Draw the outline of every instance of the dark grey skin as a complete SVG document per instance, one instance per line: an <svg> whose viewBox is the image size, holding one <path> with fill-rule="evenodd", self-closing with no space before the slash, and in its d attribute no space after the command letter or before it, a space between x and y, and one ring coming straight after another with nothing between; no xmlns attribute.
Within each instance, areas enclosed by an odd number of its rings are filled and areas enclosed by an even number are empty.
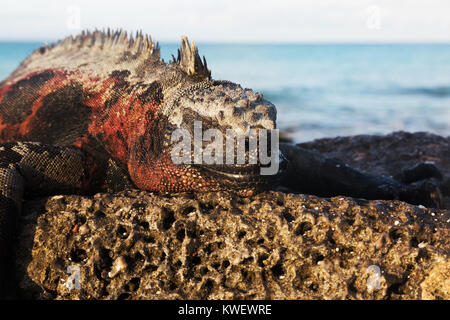
<svg viewBox="0 0 450 320"><path fill-rule="evenodd" d="M438 186L428 179L434 178L441 179L442 175L433 164L421 163L414 167L405 170L396 175L395 179L384 176L375 175L353 168L342 162L326 158L318 153L290 144L280 144L280 150L286 159L283 170L280 174L280 185L302 193L313 194L319 196L328 197L340 195L371 200L399 200L418 205L438 208L442 207L442 195Z"/></svg>
<svg viewBox="0 0 450 320"><path fill-rule="evenodd" d="M11 249L14 242L17 219L21 212L21 204L24 199L55 194L88 194L136 188L158 192L199 192L223 190L253 192L277 186L271 177L262 177L257 167L210 167L204 166L185 168L191 178L185 180L190 184L173 186L181 181L166 173L174 167L166 166L152 182L157 185L161 181L160 189L151 189L140 186L153 171L151 164L158 160L161 152L167 152L169 148L157 125L148 136L157 137L153 144L146 145L142 139L129 146L131 162L124 165L113 152L118 141L101 140L100 136L89 136L84 148L72 145L75 139L87 135L86 126L92 124L92 117L86 123L80 115L80 123L72 127L75 110L85 110L93 87L103 88L102 83L91 83L85 79L86 72L91 71L107 80L112 73L122 91L111 92L109 107L115 103L115 94L119 92L126 97L129 89L142 90L140 96L148 92L145 86L159 88L164 98L157 112L158 118L167 120L161 127L166 128L168 122L174 127L189 127L191 120L200 120L217 128L239 128L245 124L264 129L274 129L276 117L275 107L260 95L232 83L212 81L205 60L201 61L195 47L189 48L187 40L183 41L178 60L168 64L159 60L159 47L141 35L137 35L136 41L131 41L121 31L112 35L97 32L72 39L68 38L51 48L41 48L25 61L0 88L15 84L15 99L3 98L4 107L0 108L2 124L9 123L9 127L1 127L0 132L3 136L0 145L0 298L11 295L5 286L13 269ZM421 164L415 168L399 173L398 180L366 173L291 144L279 144L283 160L277 178L278 185L297 192L327 197L338 195L369 199L396 199L432 207L440 207L441 197L438 187L426 179L439 177L439 172L431 165ZM72 84L69 91L42 92L46 97L45 110L57 110L59 116L66 116L69 95L74 107L69 119L55 121L55 112L36 113L33 130L27 135L18 137L10 134L18 123L27 124L26 119L33 104L41 95L41 89L51 78L46 72L40 78L41 86L36 89L37 83L25 91L22 77L51 68L55 70L63 67L72 73L77 71L76 82L84 91L80 94ZM95 129L102 134L106 126L98 125ZM135 138L139 130L131 131L128 137ZM145 171L134 170L140 165L150 170ZM120 65L121 73L113 72ZM126 80L126 87L117 79ZM122 112L113 112L106 119ZM199 171L205 180L200 181L198 171Z"/></svg>

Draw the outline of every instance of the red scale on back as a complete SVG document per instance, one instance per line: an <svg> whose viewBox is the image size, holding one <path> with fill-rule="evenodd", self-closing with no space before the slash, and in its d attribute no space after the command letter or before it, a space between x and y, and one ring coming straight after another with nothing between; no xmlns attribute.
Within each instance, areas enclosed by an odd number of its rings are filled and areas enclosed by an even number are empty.
<svg viewBox="0 0 450 320"><path fill-rule="evenodd" d="M42 72L30 74L16 82L0 89L0 143L12 141L31 141L47 143L53 143L59 141L58 145L71 145L81 148L88 142L90 136L100 141L111 156L125 165L128 161L129 144L134 137L148 134L159 105L153 100L143 104L135 89L131 88L131 93L119 97L106 109L106 104L111 101L118 86L124 86L124 80L114 76L102 80L93 76L81 84L80 79L86 79L85 74L82 78L75 72L68 72L60 70L46 70ZM67 108L66 119L61 119L70 124L73 118L80 118L77 107L82 107L85 113L85 108L89 107L89 117L84 120L88 123L77 127L75 133L70 125L66 128L72 132L57 130L52 135L52 127L45 124L53 122L51 110L45 113L49 118L37 117L39 110L43 108ZM44 105L44 101L51 95L55 96L62 95L66 87L81 87L80 97L67 97L67 106L56 106L49 104ZM23 90L27 90L27 94L31 99L24 104L11 103L23 96ZM16 120L21 121L13 121L4 115L11 112L11 108L22 108L16 111L19 115ZM29 133L36 131L37 127L46 132L41 139ZM49 79L37 86L39 76L53 74ZM58 99L64 103L66 97L62 96Z"/></svg>

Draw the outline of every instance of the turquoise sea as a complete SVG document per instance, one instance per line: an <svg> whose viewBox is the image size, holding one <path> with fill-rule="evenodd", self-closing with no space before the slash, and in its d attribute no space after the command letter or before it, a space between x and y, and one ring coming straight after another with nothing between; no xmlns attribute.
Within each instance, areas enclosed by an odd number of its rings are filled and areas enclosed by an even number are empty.
<svg viewBox="0 0 450 320"><path fill-rule="evenodd" d="M212 71L213 78L230 80L261 92L278 107L278 127L286 131L297 143L317 138L359 134L385 134L396 130L412 131L427 131L446 136L450 136L450 44L218 44L198 43L199 53L205 55L209 67ZM0 79L4 78L19 65L22 60L43 43L28 43L0 42ZM172 54L176 56L177 43L160 43L164 60L169 60Z"/></svg>

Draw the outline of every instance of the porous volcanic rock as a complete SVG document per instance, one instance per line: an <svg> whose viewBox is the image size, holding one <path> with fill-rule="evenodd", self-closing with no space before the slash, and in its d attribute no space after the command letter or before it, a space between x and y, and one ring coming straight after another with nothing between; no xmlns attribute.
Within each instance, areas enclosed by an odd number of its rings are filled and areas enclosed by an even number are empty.
<svg viewBox="0 0 450 320"><path fill-rule="evenodd" d="M36 299L360 299L450 299L450 276L449 241L450 211L446 209L430 209L397 201L370 201L345 197L319 198L315 196L269 191L250 197L243 197L226 192L164 196L136 190L130 190L115 194L97 194L93 196L57 196L25 202L21 219L15 259L18 297ZM368 171L391 174L395 159L381 160L395 150L382 150L382 137L373 137L373 146L363 147L355 141L370 141L366 137L334 138L334 156L353 165L365 165ZM318 140L315 144L302 144L332 155L333 140ZM434 160L445 175L449 177L448 156L444 160L445 149ZM416 151L420 158L404 160L398 167L422 160L429 156ZM433 136L437 144L448 148L449 139ZM411 138L407 133L384 136L391 139ZM79 289L69 279L79 272ZM420 140L430 136L419 134L417 148L426 148ZM346 143L353 146L346 150Z"/></svg>

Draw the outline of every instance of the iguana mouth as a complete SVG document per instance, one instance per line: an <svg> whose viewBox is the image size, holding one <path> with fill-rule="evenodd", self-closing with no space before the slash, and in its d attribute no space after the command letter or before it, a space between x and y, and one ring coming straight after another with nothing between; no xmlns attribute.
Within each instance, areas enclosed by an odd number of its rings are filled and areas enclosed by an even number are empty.
<svg viewBox="0 0 450 320"><path fill-rule="evenodd" d="M199 165L197 168L205 174L213 177L222 182L220 183L229 187L242 188L266 189L274 184L279 177L284 168L286 160L284 156L280 153L279 162L280 160L280 172L274 175L267 175L261 174L261 168L266 167L259 164L248 164L240 165L236 164L228 165Z"/></svg>
<svg viewBox="0 0 450 320"><path fill-rule="evenodd" d="M247 182L260 180L262 178L259 171L260 166L254 165L210 165L202 165L200 168L205 171L224 179L231 179L231 180Z"/></svg>
<svg viewBox="0 0 450 320"><path fill-rule="evenodd" d="M240 189L249 189L257 191L267 189L275 180L275 176L261 175L260 172L260 167L256 165L217 165L213 166L209 165L203 165L198 168L204 174L212 177L216 180L221 182L219 183L226 188L237 190Z"/></svg>

